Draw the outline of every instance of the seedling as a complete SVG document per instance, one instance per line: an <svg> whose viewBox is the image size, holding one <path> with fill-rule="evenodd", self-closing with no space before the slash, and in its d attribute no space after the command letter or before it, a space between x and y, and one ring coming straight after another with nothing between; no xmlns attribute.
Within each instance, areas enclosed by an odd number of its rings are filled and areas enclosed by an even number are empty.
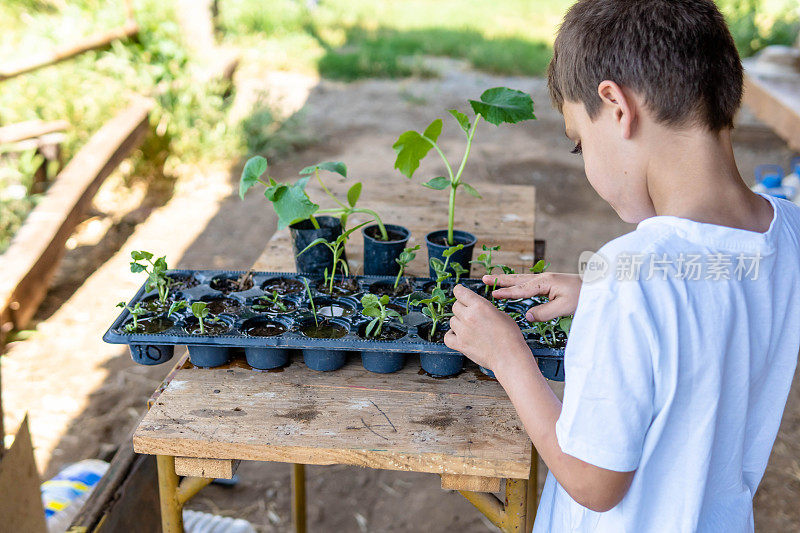
<svg viewBox="0 0 800 533"><path fill-rule="evenodd" d="M447 311L448 306L454 302L456 298L448 298L440 287L436 287L429 298L410 300L412 306L423 305L422 313L430 318L432 322L429 338L433 340L438 324L442 319L453 316L453 313Z"/></svg>
<svg viewBox="0 0 800 533"><path fill-rule="evenodd" d="M147 313L147 310L141 307L141 302L137 302L134 307L130 307L126 302L122 301L116 305L120 308L127 309L130 314L132 318L132 322L127 324L124 329L129 333L135 333L139 328L139 317L142 315Z"/></svg>
<svg viewBox="0 0 800 533"><path fill-rule="evenodd" d="M469 261L473 264L479 264L483 266L488 276L496 269L501 269L504 274L514 274L515 272L513 268L500 264L493 264L493 251L500 251L500 245L490 247L486 245L482 245L483 253L479 255L477 260ZM496 290L498 280L495 278L492 291ZM489 295L489 287L487 284L484 290L485 295ZM495 302L494 297L492 296L490 301Z"/></svg>
<svg viewBox="0 0 800 533"><path fill-rule="evenodd" d="M395 260L400 266L399 271L395 280L393 288L396 291L402 276L409 263L415 259L416 255L416 251L420 249L420 245L417 245L412 248L405 248L399 255Z"/></svg>
<svg viewBox="0 0 800 533"><path fill-rule="evenodd" d="M146 251L132 251L130 267L132 273L136 273L145 272L148 276L148 280L146 284L146 291L158 290L159 301L162 305L166 304L169 294L169 290L172 280L165 274L168 269L165 256L163 256L153 261L154 254Z"/></svg>
<svg viewBox="0 0 800 533"><path fill-rule="evenodd" d="M380 297L373 294L367 294L362 297L361 302L363 308L362 313L366 316L374 318L367 326L365 332L367 336L378 337L385 322L390 318L398 318L402 323L402 316L396 311L387 307L390 300L389 295L384 295Z"/></svg>
<svg viewBox="0 0 800 533"><path fill-rule="evenodd" d="M168 317L170 317L175 313L187 308L188 304L185 300L180 300L172 303L168 311Z"/></svg>
<svg viewBox="0 0 800 533"><path fill-rule="evenodd" d="M299 256L311 248L320 244L325 246L332 252L332 264L330 269L326 268L324 272L324 277L326 285L328 285L328 292L332 294L336 271L340 266L343 276L349 276L349 267L346 261L342 257L345 249L345 245L350 235L355 231L369 222L365 222L343 233L332 243L323 238L319 238L314 240L305 248L297 254Z"/></svg>
<svg viewBox="0 0 800 533"><path fill-rule="evenodd" d="M351 186L347 194L347 205L339 200L328 188L322 180L320 176L320 170L325 170L337 173L347 179L347 169L345 164L341 162L325 162L304 168L300 171L300 175L309 175L314 174L317 180L324 191L339 207L329 209L319 210L318 214L328 214L339 217L343 230L346 229L347 220L350 215L354 213L363 213L371 216L377 224L380 232L380 240L388 241L388 234L384 225L380 217L375 211L364 208L357 208L356 204L360 197L362 189L362 183L358 182Z"/></svg>
<svg viewBox="0 0 800 533"><path fill-rule="evenodd" d="M463 267L460 263L456 262L449 267L454 271L455 277L454 284L458 284L462 275L467 273L470 271Z"/></svg>
<svg viewBox="0 0 800 533"><path fill-rule="evenodd" d="M276 308L284 312L288 311L287 310L287 306L281 301L281 297L277 290L273 290L272 295L263 297L264 299L268 301L270 305L260 305L262 304L253 305L252 308L256 310L263 310L270 311Z"/></svg>
<svg viewBox="0 0 800 533"><path fill-rule="evenodd" d="M309 219L316 229L319 229L319 224L313 215L320 207L311 201L306 193L305 188L311 176L306 176L300 179L294 184L279 183L269 176L265 182L260 177L267 173L268 163L265 157L255 156L247 161L242 172L239 185L239 195L242 200L248 190L257 184L265 186L264 195L272 204L274 210L278 217L278 230L282 229L296 223Z"/></svg>
<svg viewBox="0 0 800 533"><path fill-rule="evenodd" d="M347 218L354 213L362 213L370 215L379 226L381 240L388 240L388 234L384 225L378 214L373 210L355 207L361 194L362 184L358 182L351 186L347 194L347 204L339 200L329 189L320 177L320 169L337 173L347 178L347 166L341 162L325 162L304 168L300 172L301 178L293 185L278 182L269 176L265 182L261 177L266 174L268 167L267 159L259 155L247 160L240 179L239 194L242 199L248 190L257 184L265 186L265 197L271 202L278 217L278 230L305 220L310 220L316 229L320 228L314 214L328 214L340 217L342 229L346 229ZM313 174L325 192L339 207L321 210L319 205L313 202L308 196L305 189Z"/></svg>
<svg viewBox="0 0 800 533"><path fill-rule="evenodd" d="M557 332L560 331L568 336L572 321L572 316L568 316L566 317L561 317L557 322L537 322L533 323L532 327L522 331L525 333L529 333L534 332L538 334L546 345L554 348L558 346L559 340L557 336Z"/></svg>
<svg viewBox="0 0 800 533"><path fill-rule="evenodd" d="M433 120L422 133L413 130L405 131L392 146L398 156L394 166L410 180L422 161L432 148L438 153L446 168L447 176L435 177L422 185L435 190L449 189L449 202L447 244L454 245L454 221L456 192L461 185L472 196L480 198L480 194L470 185L462 181L462 175L466 165L478 124L482 118L495 126L505 123L513 124L522 121L536 118L533 111L533 101L529 94L503 87L487 89L478 100L468 100L475 115L472 123L467 115L455 109L448 110L466 135L466 147L459 166L455 172L437 142L442 131L443 121L439 119Z"/></svg>
<svg viewBox="0 0 800 533"><path fill-rule="evenodd" d="M457 244L459 245L452 246L443 251L442 255L445 259L445 262L435 257L430 259L430 265L431 267L437 275L437 288L441 287L442 282L451 277L451 273L447 271L450 261L452 255L463 248L464 244Z"/></svg>
<svg viewBox="0 0 800 533"><path fill-rule="evenodd" d="M206 302L199 301L191 303L190 309L192 314L198 321L200 332L199 330L200 335L205 335L206 320L210 323L216 322L220 319L213 317L208 319L209 313Z"/></svg>
<svg viewBox="0 0 800 533"><path fill-rule="evenodd" d="M316 308L312 293L307 279L301 277L301 280L305 287L306 293L307 293L315 322L316 327L319 327L319 322Z"/></svg>

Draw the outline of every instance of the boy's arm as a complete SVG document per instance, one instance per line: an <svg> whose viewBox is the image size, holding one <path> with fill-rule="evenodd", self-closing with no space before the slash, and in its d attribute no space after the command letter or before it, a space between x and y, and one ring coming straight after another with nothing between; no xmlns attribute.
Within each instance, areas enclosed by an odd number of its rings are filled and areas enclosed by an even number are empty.
<svg viewBox="0 0 800 533"><path fill-rule="evenodd" d="M476 362L492 369L514 405L535 447L557 480L576 502L594 511L606 511L617 505L627 492L634 472L618 472L598 467L562 452L556 436L556 423L561 412L561 404L547 384L517 326L509 317L495 308L488 301L462 286L458 286L453 290L458 300L453 307L454 316L451 320L451 328L444 340L449 347L460 351Z"/></svg>
<svg viewBox="0 0 800 533"><path fill-rule="evenodd" d="M598 467L564 453L559 446L555 431L556 423L561 411L561 403L547 384L534 359L530 357L530 349L525 344L517 350L510 350L507 357L501 358L493 371L514 405L536 449L558 482L576 502L594 511L603 512L611 509L621 501L629 488L634 472L618 472Z"/></svg>

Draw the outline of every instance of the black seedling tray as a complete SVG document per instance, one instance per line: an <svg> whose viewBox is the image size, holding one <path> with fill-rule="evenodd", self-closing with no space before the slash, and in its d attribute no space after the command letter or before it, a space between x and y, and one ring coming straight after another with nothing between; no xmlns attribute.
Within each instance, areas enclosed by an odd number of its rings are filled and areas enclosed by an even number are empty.
<svg viewBox="0 0 800 533"><path fill-rule="evenodd" d="M109 343L130 345L133 360L142 364L158 364L170 360L175 345L188 345L193 363L199 366L218 366L230 360L230 348L244 348L250 363L252 353L269 359L278 354L277 362L251 363L256 369L275 368L289 350L302 350L308 365L319 370L332 370L344 363L345 352L361 352L367 369L380 372L392 372L402 367L405 355L420 354L424 370L434 375L448 375L460 371L464 356L439 342L430 342L421 336L431 320L418 309L407 305L405 296L391 296L391 304L409 311L402 322L392 318L387 325L402 331L402 336L394 340L372 340L359 336L371 319L361 314L360 297L369 292L377 294L376 287L381 284L392 286L395 277L377 276L354 276L355 290L352 294L331 296L320 291L318 286L324 282L320 277L282 272L253 272L251 288L241 291L230 290L239 287L225 287L226 280L237 280L244 272L212 270L170 270L167 275L182 282L171 291L170 299L207 302L214 305L211 313L228 326L224 332L214 335L189 334L184 328L196 321L188 308L173 314L170 319L173 325L158 333L128 333L123 328L132 318L127 308L122 312L104 335L103 340ZM309 283L319 315L327 315L330 322L343 328L346 332L341 338L310 338L300 332L301 327L314 323L308 297L302 284L296 291L281 290L284 304L297 309L277 313L253 309L258 299L273 294L269 284L277 279L296 280L306 279ZM547 347L536 333L526 333L526 339L546 378L563 381L563 350ZM524 317L525 310L538 303L536 298L504 302L505 310L518 312L523 315L517 322L523 330L529 326ZM258 336L246 333L251 325L265 322L278 322L286 330L274 336ZM429 293L435 281L429 278L406 278L411 290ZM138 302L154 301L157 297L156 291L147 292L144 284L128 304L131 308ZM154 310L140 319L167 320L166 310ZM467 279L460 282L476 291L483 291L484 285L481 280ZM310 362L308 358L322 356L338 360L319 363ZM438 327L447 329L449 320L443 319ZM444 283L442 288L449 289L453 285Z"/></svg>

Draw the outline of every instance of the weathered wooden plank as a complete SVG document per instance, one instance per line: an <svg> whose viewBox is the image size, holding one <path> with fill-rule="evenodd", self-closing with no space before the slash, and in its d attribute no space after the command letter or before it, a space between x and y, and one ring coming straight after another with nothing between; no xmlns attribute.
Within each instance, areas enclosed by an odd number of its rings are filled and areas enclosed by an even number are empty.
<svg viewBox="0 0 800 533"><path fill-rule="evenodd" d="M133 21L128 20L122 27L107 31L84 39L76 43L60 47L48 52L27 56L4 65L0 65L0 82L34 70L60 62L87 51L105 47L115 40L127 38L137 34L139 30L138 25Z"/></svg>
<svg viewBox="0 0 800 533"><path fill-rule="evenodd" d="M148 117L153 104L152 100L140 99L104 125L86 144L61 172L42 200L29 215L8 249L0 258L0 272L4 273L0 281L0 345L8 329L25 327L46 294L49 282L64 252L64 245L90 204L97 190L105 179L142 141L148 130Z"/></svg>
<svg viewBox="0 0 800 533"><path fill-rule="evenodd" d="M501 479L477 476L446 474L442 474L441 479L441 489L478 492L499 492L501 488Z"/></svg>
<svg viewBox="0 0 800 533"><path fill-rule="evenodd" d="M415 364L391 376L365 373L355 359L335 373L313 373L297 362L280 372L258 372L237 368L210 371L201 369L180 369L140 424L134 436L134 449L140 453L207 458L292 462L308 464L351 464L376 468L497 477L526 478L530 467L530 443L514 410L498 383L478 378L471 370L446 381L419 375Z"/></svg>
<svg viewBox="0 0 800 533"><path fill-rule="evenodd" d="M184 457L175 457L175 471L176 475L219 479L232 479L239 465L240 461L227 459L215 459Z"/></svg>
<svg viewBox="0 0 800 533"><path fill-rule="evenodd" d="M39 137L46 134L63 131L69 127L69 123L65 120L50 121L34 120L1 126L0 129L0 144L14 143L25 140Z"/></svg>
<svg viewBox="0 0 800 533"><path fill-rule="evenodd" d="M755 73L750 68L745 70L745 80L744 104L751 108L758 118L764 122L792 148L800 152L800 73L793 76L761 76Z"/></svg>

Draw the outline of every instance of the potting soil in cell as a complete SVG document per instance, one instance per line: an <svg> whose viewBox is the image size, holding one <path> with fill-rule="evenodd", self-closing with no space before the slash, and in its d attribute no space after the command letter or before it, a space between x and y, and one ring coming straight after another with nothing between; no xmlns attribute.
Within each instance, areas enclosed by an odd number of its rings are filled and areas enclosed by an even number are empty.
<svg viewBox="0 0 800 533"><path fill-rule="evenodd" d="M427 340L427 334L431 321L420 309L409 305L409 296L391 296L387 306L401 314L402 319L390 318L382 328L394 331L392 340L379 340L361 335L372 318L361 314L360 298L374 285L393 286L395 279L389 276L358 276L347 279L349 296L331 296L323 292L322 278L290 273L252 272L245 291L230 291L229 280L239 280L243 272L171 270L168 275L176 279L193 280L194 285L172 290L169 298L186 300L189 305L171 316L167 321L166 312L155 312L140 319L159 326L170 325L162 332L128 333L123 326L132 318L125 309L105 334L104 340L111 343L160 346L181 345L228 348L235 347L285 350L289 349L342 351L351 353L405 354L437 354L443 357L463 357L440 342L447 327L446 318L438 324L434 342ZM549 379L563 379L563 349L554 349L543 344L538 334L523 319L516 317L534 357L548 358ZM200 336L197 321L191 314L190 303L204 300L212 312L205 321L207 332ZM418 295L430 288L433 280L429 278L404 278L400 284ZM293 291L299 285L304 289L281 298L288 308L286 312L274 310L268 302L274 290ZM506 312L523 312L539 301L529 299L509 303ZM128 305L133 307L136 303L157 295L143 285ZM302 280L309 283L321 328L315 328L311 302ZM481 281L472 279L461 282L474 286ZM257 302L268 303L262 310L253 304ZM271 319L280 324L267 325Z"/></svg>

